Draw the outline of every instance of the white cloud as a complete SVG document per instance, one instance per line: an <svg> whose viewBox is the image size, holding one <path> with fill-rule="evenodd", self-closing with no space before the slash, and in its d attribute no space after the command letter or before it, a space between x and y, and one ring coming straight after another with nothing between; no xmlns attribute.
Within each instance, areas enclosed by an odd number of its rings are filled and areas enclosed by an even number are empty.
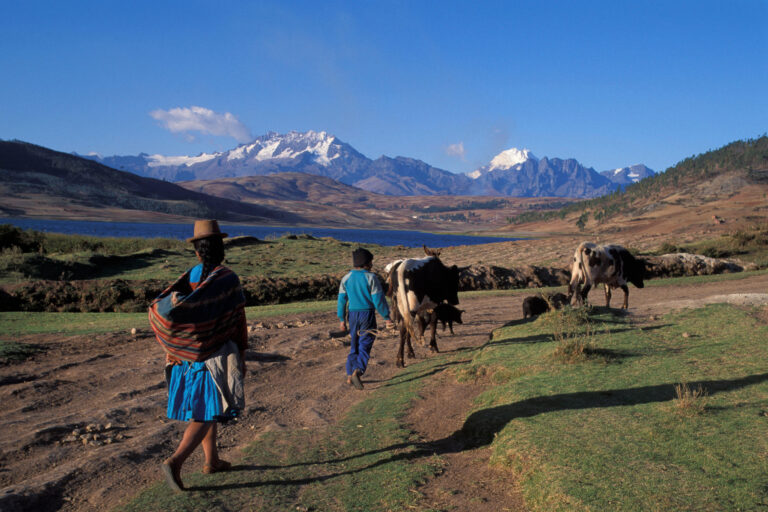
<svg viewBox="0 0 768 512"><path fill-rule="evenodd" d="M453 157L457 157L463 160L465 159L465 154L466 154L464 146L463 141L457 143L449 145L445 150L446 154Z"/></svg>
<svg viewBox="0 0 768 512"><path fill-rule="evenodd" d="M218 113L206 108L197 106L173 108L167 111L159 109L150 112L150 116L157 120L162 127L173 133L184 133L188 139L193 138L188 132L193 131L220 136L229 136L241 143L248 142L252 139L250 130L232 114L228 112Z"/></svg>

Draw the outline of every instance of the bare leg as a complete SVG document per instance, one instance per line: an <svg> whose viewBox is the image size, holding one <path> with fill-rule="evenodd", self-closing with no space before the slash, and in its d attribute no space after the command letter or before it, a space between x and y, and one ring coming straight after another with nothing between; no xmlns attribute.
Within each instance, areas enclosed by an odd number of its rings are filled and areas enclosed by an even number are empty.
<svg viewBox="0 0 768 512"><path fill-rule="evenodd" d="M215 467L219 465L220 460L218 456L217 445L216 441L217 435L217 424L213 423L206 434L202 441L202 445L205 456L205 464Z"/></svg>
<svg viewBox="0 0 768 512"><path fill-rule="evenodd" d="M184 433L181 442L176 451L169 459L174 467L180 468L184 462L204 439L208 435L211 428L215 427L215 423L209 422L203 422L191 421Z"/></svg>
<svg viewBox="0 0 768 512"><path fill-rule="evenodd" d="M169 485L176 491L182 491L184 488L181 479L181 468L184 462L209 434L211 430L211 426L216 423L191 421L184 433L181 441L175 453L163 463L162 467ZM214 435L214 446L215 444L215 433Z"/></svg>

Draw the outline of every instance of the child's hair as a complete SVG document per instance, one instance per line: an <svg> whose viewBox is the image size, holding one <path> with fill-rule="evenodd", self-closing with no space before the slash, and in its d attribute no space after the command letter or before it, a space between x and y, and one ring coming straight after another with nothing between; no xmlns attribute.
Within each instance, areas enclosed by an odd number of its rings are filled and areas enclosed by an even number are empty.
<svg viewBox="0 0 768 512"><path fill-rule="evenodd" d="M222 238L216 236L200 239L194 241L194 246L196 251L200 256L203 267L200 282L204 281L213 269L220 265L224 258L224 247Z"/></svg>
<svg viewBox="0 0 768 512"><path fill-rule="evenodd" d="M373 254L366 249L361 247L353 251L352 255L353 257L353 266L357 268L361 268L373 262Z"/></svg>

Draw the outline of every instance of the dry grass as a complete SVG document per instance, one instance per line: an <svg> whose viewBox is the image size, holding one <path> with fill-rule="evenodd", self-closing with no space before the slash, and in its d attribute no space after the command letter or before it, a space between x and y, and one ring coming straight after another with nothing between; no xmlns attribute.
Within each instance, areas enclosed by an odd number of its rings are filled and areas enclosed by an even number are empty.
<svg viewBox="0 0 768 512"><path fill-rule="evenodd" d="M687 382L682 382L674 385L675 393L675 397L673 403L676 412L682 416L694 416L702 414L706 408L706 399L709 393L701 384L697 384L693 389Z"/></svg>
<svg viewBox="0 0 768 512"><path fill-rule="evenodd" d="M588 308L574 308L567 307L554 311L548 316L553 336L557 344L552 356L556 360L568 364L580 362L588 359L594 347L594 330L589 318Z"/></svg>

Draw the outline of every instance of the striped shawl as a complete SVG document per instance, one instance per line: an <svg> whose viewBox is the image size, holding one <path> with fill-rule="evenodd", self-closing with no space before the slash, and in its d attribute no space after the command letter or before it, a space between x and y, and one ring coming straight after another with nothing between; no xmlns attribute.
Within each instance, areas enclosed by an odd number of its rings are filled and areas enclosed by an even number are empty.
<svg viewBox="0 0 768 512"><path fill-rule="evenodd" d="M189 283L189 271L184 274L153 301L149 309L149 321L158 341L166 352L177 358L192 362L204 361L230 339L239 340L244 322L244 314L245 298L237 275L226 267L218 266L209 275L193 292Z"/></svg>

